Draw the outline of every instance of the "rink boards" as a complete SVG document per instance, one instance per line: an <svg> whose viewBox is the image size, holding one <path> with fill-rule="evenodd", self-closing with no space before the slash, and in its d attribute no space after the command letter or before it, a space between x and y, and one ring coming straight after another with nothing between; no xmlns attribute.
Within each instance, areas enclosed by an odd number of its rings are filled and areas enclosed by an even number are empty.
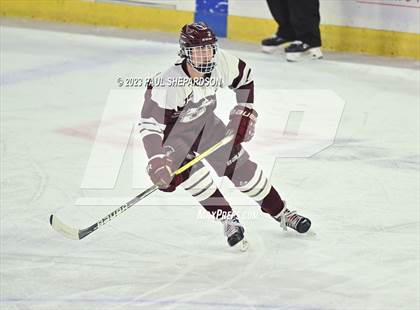
<svg viewBox="0 0 420 310"><path fill-rule="evenodd" d="M275 22L270 18L265 1L250 1L246 4L235 1L204 1L200 0L176 1L140 1L136 0L126 1L90 1L76 0L70 1L48 0L22 0L18 1L3 1L1 8L1 16L30 18L69 23L89 24L134 29L156 30L170 32L178 32L182 25L197 20L204 20L214 27L219 36L226 36L233 40L259 43L262 38L272 35L276 27ZM418 4L407 5L403 9L396 3L393 8L400 11L389 14L389 8L384 9L385 15L376 9L372 9L366 5L380 5L384 6L382 2L350 1L344 2L343 8L337 7L332 8L333 2L321 1L321 9L323 45L325 50L334 51L343 51L385 56L396 56L420 59L420 36L415 25L419 23L418 13L419 9ZM349 16L339 16L353 8L354 19L347 20ZM363 21L358 20L358 15L363 15ZM353 7L348 7L352 3Z"/></svg>

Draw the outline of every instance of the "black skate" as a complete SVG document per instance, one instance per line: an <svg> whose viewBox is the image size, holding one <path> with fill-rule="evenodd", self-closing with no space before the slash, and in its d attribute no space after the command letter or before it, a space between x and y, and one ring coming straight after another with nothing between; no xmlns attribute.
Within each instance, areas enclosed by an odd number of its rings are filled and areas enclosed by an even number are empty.
<svg viewBox="0 0 420 310"><path fill-rule="evenodd" d="M263 52L270 53L274 52L277 48L285 44L290 42L291 41L278 36L274 36L269 38L264 39L261 41L262 49Z"/></svg>
<svg viewBox="0 0 420 310"><path fill-rule="evenodd" d="M238 218L235 214L234 216L227 218L223 220L222 221L224 225L224 232L227 237L227 241L230 247L231 246L232 247L238 245L241 251L246 251L248 247L248 243L244 237L244 231L245 231Z"/></svg>
<svg viewBox="0 0 420 310"><path fill-rule="evenodd" d="M310 58L311 59L319 59L323 58L323 55L320 47L312 47L309 45L300 41L295 41L285 49L286 57L287 61L292 62L298 61L302 56L306 56Z"/></svg>
<svg viewBox="0 0 420 310"><path fill-rule="evenodd" d="M300 215L295 212L297 211L291 211L284 207L284 208L278 215L273 217L275 220L279 222L281 227L285 230L287 230L287 227L291 228L295 230L300 233L305 233L310 229L311 225L311 221L307 218Z"/></svg>

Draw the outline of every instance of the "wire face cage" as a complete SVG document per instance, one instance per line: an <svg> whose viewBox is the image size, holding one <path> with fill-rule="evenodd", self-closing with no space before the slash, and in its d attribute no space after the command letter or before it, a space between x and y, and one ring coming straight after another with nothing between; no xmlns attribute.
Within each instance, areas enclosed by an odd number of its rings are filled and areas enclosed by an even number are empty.
<svg viewBox="0 0 420 310"><path fill-rule="evenodd" d="M203 73L208 73L212 72L216 65L216 56L218 48L217 44L208 44L203 46L187 47L183 47L183 54L187 59L187 60L198 72Z"/></svg>

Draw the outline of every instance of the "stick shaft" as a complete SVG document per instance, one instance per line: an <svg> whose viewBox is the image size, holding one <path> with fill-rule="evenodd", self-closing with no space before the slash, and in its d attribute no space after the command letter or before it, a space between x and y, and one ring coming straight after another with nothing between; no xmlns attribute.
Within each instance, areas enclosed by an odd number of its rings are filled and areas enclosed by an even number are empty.
<svg viewBox="0 0 420 310"><path fill-rule="evenodd" d="M106 224L114 218L121 214L158 189L158 185L153 185L129 201L125 204L116 209L92 225L84 229L77 230L66 225L52 215L50 217L50 222L51 226L68 237L74 239L82 239L96 230L100 227ZM228 136L223 139L208 149L186 164L175 171L172 175L177 175L182 173L214 152L223 146L229 143L233 138L233 136Z"/></svg>
<svg viewBox="0 0 420 310"><path fill-rule="evenodd" d="M103 218L98 222L97 221L98 226L104 225L108 222L113 218L124 212L144 198L146 197L158 189L158 186L154 185L144 191L125 204L121 206ZM176 175L180 174L185 171L211 154L223 146L229 143L233 138L233 136L228 136L223 139L199 155L183 166L176 170L173 174Z"/></svg>
<svg viewBox="0 0 420 310"><path fill-rule="evenodd" d="M221 147L229 143L233 138L233 136L228 136L223 139L202 153L183 166L174 172L175 176L185 171L206 157Z"/></svg>

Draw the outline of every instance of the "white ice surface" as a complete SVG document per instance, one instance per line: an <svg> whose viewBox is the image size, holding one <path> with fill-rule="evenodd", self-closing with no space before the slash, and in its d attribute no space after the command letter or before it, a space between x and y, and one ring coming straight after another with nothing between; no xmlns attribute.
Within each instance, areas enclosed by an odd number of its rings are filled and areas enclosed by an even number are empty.
<svg viewBox="0 0 420 310"><path fill-rule="evenodd" d="M269 55L240 51L234 52L251 64L258 89L331 90L346 102L334 145L310 158L277 159L270 178L290 207L311 218L316 236L299 236L291 232L283 232L275 222L250 203L234 203L234 208L241 212L253 211L255 216L242 219L250 245L248 253L238 253L228 248L219 223L197 219L199 207L182 189L170 194L158 193L81 241L66 240L50 228L48 221L49 215L55 213L64 221L77 227L86 227L140 191L133 188L133 154L128 152L114 190L81 190L80 187L110 89L116 89L117 77L145 77L165 69L176 59L177 44L2 27L1 34L1 309L331 309L350 310L419 309L419 70L413 70L325 60L307 63L286 64L280 55ZM264 165L267 148L280 146L271 129L276 129L274 107L257 101L258 113L273 122L259 121L256 138L248 147L254 159ZM107 206L76 204L92 197L105 197L114 201ZM220 110L232 108L219 101ZM142 169L141 178L148 179Z"/></svg>

